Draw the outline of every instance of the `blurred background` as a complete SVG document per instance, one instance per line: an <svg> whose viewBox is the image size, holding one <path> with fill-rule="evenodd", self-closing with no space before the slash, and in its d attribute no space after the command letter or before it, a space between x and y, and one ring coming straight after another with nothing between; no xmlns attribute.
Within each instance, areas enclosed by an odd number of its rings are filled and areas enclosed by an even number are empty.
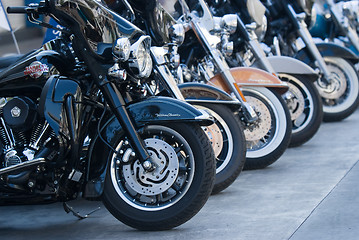
<svg viewBox="0 0 359 240"><path fill-rule="evenodd" d="M1 12L0 13L0 57L19 53L24 54L31 50L38 48L41 46L44 33L45 29L29 22L24 14L7 14L5 9L9 6L22 6L26 5L30 3L38 3L40 0L0 0L1 11L5 13L6 18L2 17L1 19ZM15 39L18 45L18 49L16 46Z"/></svg>

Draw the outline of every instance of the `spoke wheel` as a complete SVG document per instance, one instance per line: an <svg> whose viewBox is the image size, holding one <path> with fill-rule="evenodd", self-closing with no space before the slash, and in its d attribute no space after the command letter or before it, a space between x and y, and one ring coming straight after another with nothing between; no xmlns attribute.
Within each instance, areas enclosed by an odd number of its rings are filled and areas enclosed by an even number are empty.
<svg viewBox="0 0 359 240"><path fill-rule="evenodd" d="M175 123L169 125L149 125L138 131L155 167L153 171L145 171L134 153L130 143L122 134L111 135L116 152L108 152L108 159L109 163L107 171L104 188L103 201L107 209L118 219L128 225L141 230L165 230L178 226L193 217L203 206L207 200L212 190L215 176L215 161L212 148L201 127L195 124Z"/></svg>
<svg viewBox="0 0 359 240"><path fill-rule="evenodd" d="M263 168L275 162L284 152L289 145L291 134L290 114L284 100L276 93L266 88L258 87L243 87L243 93L248 103L254 108L259 118L255 123L244 125L244 131L247 143L247 151L245 169L254 169Z"/></svg>
<svg viewBox="0 0 359 240"><path fill-rule="evenodd" d="M344 119L352 114L359 105L359 81L358 74L355 69L353 65L344 59L336 57L323 57L331 74L330 84L326 85L317 81L316 86L319 92L322 97L323 105L324 117L324 121L339 121Z"/></svg>
<svg viewBox="0 0 359 240"><path fill-rule="evenodd" d="M289 85L289 90L282 96L286 102L291 115L292 129L292 135L290 145L290 147L293 147L301 145L310 140L315 134L318 130L322 121L323 117L323 108L321 98L315 86L312 82L288 74L280 73L278 75L282 81L284 81Z"/></svg>
<svg viewBox="0 0 359 240"><path fill-rule="evenodd" d="M211 194L216 194L230 186L235 180L243 169L246 158L246 149L245 145L246 141L244 135L242 125L237 115L235 115L231 109L224 105L219 104L201 103L202 104L197 103L195 107L208 111L214 119L214 124L202 128L208 137L214 150L216 161L216 177L214 186Z"/></svg>

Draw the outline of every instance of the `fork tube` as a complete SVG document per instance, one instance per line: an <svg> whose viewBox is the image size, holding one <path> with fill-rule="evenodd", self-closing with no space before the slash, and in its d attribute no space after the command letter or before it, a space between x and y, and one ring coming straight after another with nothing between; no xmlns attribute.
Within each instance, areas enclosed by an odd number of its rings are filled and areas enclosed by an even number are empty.
<svg viewBox="0 0 359 240"><path fill-rule="evenodd" d="M297 28L299 36L302 38L310 52L314 58L324 77L325 78L321 80L325 83L329 85L330 73L324 60L324 59L318 49L314 42L305 22L304 23L304 19L299 18L290 4L286 4L286 9L288 13L288 15L289 13L294 24Z"/></svg>
<svg viewBox="0 0 359 240"><path fill-rule="evenodd" d="M114 83L110 82L106 82L106 83L99 86L102 92L113 113L125 131L132 143L133 147L141 162L142 163L150 159L149 153L145 150L145 147L132 122L125 106L125 101L122 96L118 91Z"/></svg>
<svg viewBox="0 0 359 240"><path fill-rule="evenodd" d="M231 73L230 69L225 60L221 58L221 53L216 48L212 48L210 44L207 40L200 27L198 23L191 21L193 30L199 39L202 44L213 59L216 66L220 71L223 78L227 83L228 86L231 91L240 102L244 110L244 114L247 121L250 122L257 121L258 117L256 113L252 107L247 103L243 95L239 93L240 89L235 87L236 82Z"/></svg>
<svg viewBox="0 0 359 240"><path fill-rule="evenodd" d="M275 72L272 66L269 62L265 53L261 47L259 42L258 41L257 36L254 31L255 30L247 29L245 25L241 19L237 14L238 27L243 37L248 44L254 55L256 59L257 60L261 63L263 68L267 71L271 73L275 73Z"/></svg>

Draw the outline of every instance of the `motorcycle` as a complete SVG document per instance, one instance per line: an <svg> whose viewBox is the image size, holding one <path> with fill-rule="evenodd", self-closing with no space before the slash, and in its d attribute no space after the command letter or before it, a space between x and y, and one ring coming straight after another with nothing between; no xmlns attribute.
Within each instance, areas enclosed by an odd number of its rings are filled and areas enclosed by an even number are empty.
<svg viewBox="0 0 359 240"><path fill-rule="evenodd" d="M267 56L260 43L266 31L266 25L265 8L259 0L237 0L233 1L208 1L213 13L218 17L214 17L216 23L212 32L220 37L222 44L227 41L232 40L234 46L232 51L225 55L226 60L231 67L242 66L251 66L260 68L278 76L280 79L288 84L289 90L282 96L287 104L291 114L292 128L291 147L302 145L313 137L319 128L323 118L323 112L321 98L313 82L317 80L318 76L316 72L307 65L300 61L294 58L285 56ZM231 16L233 21L237 21L237 29L234 33L230 33L227 29L222 27L224 21L223 16Z"/></svg>
<svg viewBox="0 0 359 240"><path fill-rule="evenodd" d="M348 48L358 55L359 53L359 38L357 33L359 28L358 27L358 20L357 11L359 6L357 1L340 2L336 3L332 0L318 0L314 2L314 7L316 11L316 20L312 27L310 28L310 32L313 37L319 38L325 41L333 42L339 44Z"/></svg>
<svg viewBox="0 0 359 240"><path fill-rule="evenodd" d="M20 199L39 199L63 202L64 209L82 219L86 217L77 212L66 203L80 196L89 200L101 200L112 215L127 225L142 230L162 230L174 228L187 221L197 213L205 203L211 193L215 175L215 161L212 146L200 126L210 126L213 122L208 113L197 109L182 101L173 98L146 96L140 83L148 80L153 69L150 53L150 37L145 35L140 29L95 0L48 0L22 7L8 7L8 13L27 14L31 21L50 28L57 28L38 20L40 15L49 15L65 28L61 30L71 44L54 45L56 41L21 57L0 72L0 94L1 98L0 133L1 152L0 165L0 202L13 203ZM63 50L54 52L51 47Z"/></svg>
<svg viewBox="0 0 359 240"><path fill-rule="evenodd" d="M240 106L239 102L234 100L228 100L214 99L212 94L226 94L220 90L213 87L209 88L205 88L202 84L193 84L190 86L183 86L184 89L188 89L193 92L200 92L202 97L191 104L197 108L209 112L214 120L213 125L202 127L209 139L214 150L216 161L216 173L215 182L212 190L212 194L216 194L230 186L238 176L242 170L244 165L246 152L245 139L242 126L238 118L231 109ZM143 82L143 87L145 93L153 96L157 95L173 97L185 101L185 100L174 79L173 74L167 66L171 64L176 64L175 61L179 56L172 51L173 48L171 40L167 37L169 42L161 46L152 46L150 50L153 63L154 72L151 76L152 81ZM118 2L110 4L110 8L124 16L123 11L134 11L129 3ZM60 35L55 36L50 28L46 33L44 39L54 42L64 42L64 39ZM154 45L154 40L150 43ZM57 43L52 45L61 45ZM55 51L61 51L59 48ZM130 17L128 20L134 19ZM229 95L226 99L230 99ZM51 49L55 50L52 46Z"/></svg>
<svg viewBox="0 0 359 240"><path fill-rule="evenodd" d="M151 12L148 6L141 5L140 1L132 0L130 2L138 12L143 12L145 25L149 27L147 32L153 32L154 39L169 28L174 37L183 36L183 41L176 45L176 50L181 56L181 64L177 66L172 66L171 71L178 73L176 78L179 83L184 82L188 84L205 80L209 86L215 86L221 88L227 94L217 95L226 100L226 95L232 96L241 103L241 108L237 108L240 119L244 126L247 145L247 153L244 169L252 169L263 168L275 162L282 154L288 146L291 134L289 112L283 100L279 97L277 92L264 88L270 86L279 91L285 92L288 86L272 75L260 70L252 68L240 68L230 69L217 48L210 40L217 37L210 34L201 24L213 22L212 16L206 4L202 0L200 3L205 13L201 16L197 15L197 11L189 9L187 3L183 1L163 1L163 7L172 16L171 21L177 21L176 28L172 29L165 25L159 26L151 23L156 22L156 16L160 19L166 19L160 13L145 15ZM187 100L197 101L200 95L179 85L182 93Z"/></svg>
<svg viewBox="0 0 359 240"><path fill-rule="evenodd" d="M262 1L268 10L268 30L264 42L269 46L271 46L275 54L280 55L292 56L304 62L320 72L320 77L315 83L321 96L323 101L324 121L339 121L344 119L353 113L359 104L359 81L358 74L354 66L359 60L357 56L350 50L332 43L315 43L308 29L308 25L312 22L311 17L315 14L311 14L313 1L304 1L286 0L284 1Z"/></svg>

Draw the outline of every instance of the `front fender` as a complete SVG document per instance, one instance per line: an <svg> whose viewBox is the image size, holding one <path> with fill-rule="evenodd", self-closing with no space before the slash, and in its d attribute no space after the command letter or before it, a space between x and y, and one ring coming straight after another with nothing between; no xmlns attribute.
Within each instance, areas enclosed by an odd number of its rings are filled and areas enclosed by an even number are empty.
<svg viewBox="0 0 359 240"><path fill-rule="evenodd" d="M268 57L268 60L272 66L276 73L285 73L293 75L304 75L305 79L309 79L314 82L318 79L318 75L310 66L299 60L292 57L282 56L270 56L272 57Z"/></svg>
<svg viewBox="0 0 359 240"><path fill-rule="evenodd" d="M238 86L241 87L251 86L256 87L264 87L271 88L275 90L281 94L285 93L288 89L288 85L275 76L263 70L257 68L247 67L237 67L229 69ZM227 85L221 74L217 74L208 81L213 85L214 85L222 89L226 92L230 94L230 90Z"/></svg>
<svg viewBox="0 0 359 240"><path fill-rule="evenodd" d="M208 103L208 102L212 103L227 104L236 105L240 105L240 102L236 99L232 98L229 94L222 90L216 87L209 85L199 83L191 82L192 83L187 83L179 84L178 86L183 96L187 102L192 103L201 102Z"/></svg>
<svg viewBox="0 0 359 240"><path fill-rule="evenodd" d="M359 57L352 51L349 49L345 47L343 47L333 43L317 43L316 46L317 46L319 51L323 57L330 56L336 57L340 57L351 61L351 62L355 64L359 61ZM299 60L307 64L310 64L314 62L314 60L309 52L309 51L306 46L305 48L301 49L294 57Z"/></svg>
<svg viewBox="0 0 359 240"><path fill-rule="evenodd" d="M181 122L196 122L209 124L213 123L208 114L206 114L183 101L166 97L153 97L137 103L129 105L127 109L131 117L135 122L137 129L150 124ZM89 150L89 168L84 196L93 198L102 195L104 175L108 160L103 156L108 156L110 149L97 135L91 140L91 146ZM101 137L111 146L115 146L120 138L124 133L123 129L115 117L113 116L100 128Z"/></svg>
<svg viewBox="0 0 359 240"><path fill-rule="evenodd" d="M152 97L145 100L128 106L128 110L137 127L141 127L147 124L153 124L163 122L197 122L203 125L208 125L213 123L207 113L199 110L184 101L179 100L174 98L164 97Z"/></svg>

